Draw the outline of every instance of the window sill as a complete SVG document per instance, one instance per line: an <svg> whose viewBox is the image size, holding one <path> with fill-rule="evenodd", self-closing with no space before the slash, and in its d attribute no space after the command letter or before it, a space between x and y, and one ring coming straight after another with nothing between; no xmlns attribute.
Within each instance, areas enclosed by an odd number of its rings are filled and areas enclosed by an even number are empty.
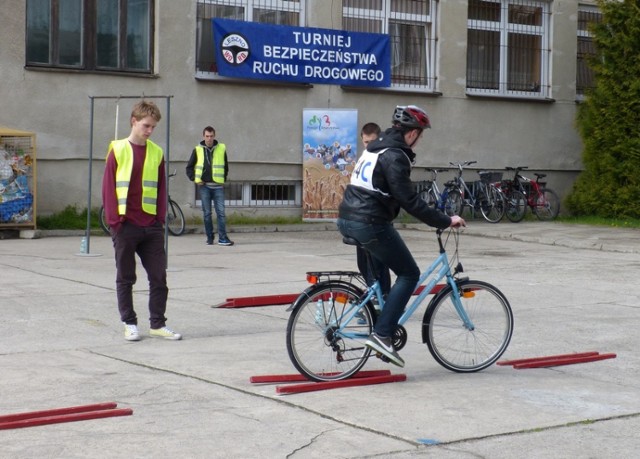
<svg viewBox="0 0 640 459"><path fill-rule="evenodd" d="M386 93L399 93L418 94L423 96L440 97L443 95L442 93L425 89L417 88L395 87L392 86L383 88L377 87L349 86L343 85L342 84L341 89L346 92L356 92L377 93L381 94Z"/></svg>
<svg viewBox="0 0 640 459"><path fill-rule="evenodd" d="M486 99L507 101L520 102L525 102L546 103L548 104L557 102L552 98L541 97L537 96L514 95L494 94L488 94L472 93L466 92L466 96L472 99Z"/></svg>
<svg viewBox="0 0 640 459"><path fill-rule="evenodd" d="M223 77L216 75L206 75L201 72L197 72L194 77L196 81L207 83L214 83L238 85L247 85L267 87L297 88L302 89L308 89L313 88L313 84L299 83L283 82L255 79L247 79Z"/></svg>
<svg viewBox="0 0 640 459"><path fill-rule="evenodd" d="M39 66L25 65L25 70L32 71L42 72L65 73L81 74L102 75L126 77L145 78L149 78L154 79L159 78L159 75L151 73L141 73L121 71L90 70L70 68L53 67Z"/></svg>

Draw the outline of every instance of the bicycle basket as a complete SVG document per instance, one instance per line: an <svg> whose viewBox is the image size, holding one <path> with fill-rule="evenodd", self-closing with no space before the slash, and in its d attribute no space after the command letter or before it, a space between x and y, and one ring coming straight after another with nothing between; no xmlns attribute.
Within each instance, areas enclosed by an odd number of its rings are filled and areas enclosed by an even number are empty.
<svg viewBox="0 0 640 459"><path fill-rule="evenodd" d="M488 184L502 181L503 176L502 172L480 171L479 172L480 179L483 183Z"/></svg>

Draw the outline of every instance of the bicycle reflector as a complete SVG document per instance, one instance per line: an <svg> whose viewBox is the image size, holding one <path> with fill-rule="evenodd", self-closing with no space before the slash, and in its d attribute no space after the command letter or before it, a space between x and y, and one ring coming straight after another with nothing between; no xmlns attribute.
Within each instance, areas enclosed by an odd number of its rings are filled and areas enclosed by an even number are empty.
<svg viewBox="0 0 640 459"><path fill-rule="evenodd" d="M469 289L470 290L464 290L462 293L462 297L465 298L471 298L475 297L475 293L474 291Z"/></svg>
<svg viewBox="0 0 640 459"><path fill-rule="evenodd" d="M313 284L317 284L319 279L317 275L311 273L307 273L306 280L307 278L308 283Z"/></svg>

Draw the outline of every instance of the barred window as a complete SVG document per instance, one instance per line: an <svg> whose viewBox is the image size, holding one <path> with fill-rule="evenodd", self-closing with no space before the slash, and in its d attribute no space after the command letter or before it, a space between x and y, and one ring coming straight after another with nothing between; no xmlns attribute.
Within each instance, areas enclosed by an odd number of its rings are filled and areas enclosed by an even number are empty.
<svg viewBox="0 0 640 459"><path fill-rule="evenodd" d="M577 63L576 86L576 93L579 99L584 97L585 92L595 86L594 73L587 61L596 54L592 36L589 27L593 24L599 23L602 19L602 15L598 8L594 6L579 5L578 16L577 39Z"/></svg>
<svg viewBox="0 0 640 459"><path fill-rule="evenodd" d="M289 26L304 26L304 9L306 0L197 0L197 25L196 48L196 75L201 78L214 78L218 76L215 56L211 19L220 18Z"/></svg>
<svg viewBox="0 0 640 459"><path fill-rule="evenodd" d="M466 85L468 94L474 94L541 98L549 96L549 65L550 53L549 48L550 10L548 2L521 0L469 0L468 11L468 36Z"/></svg>
<svg viewBox="0 0 640 459"><path fill-rule="evenodd" d="M151 73L153 69L153 34L154 0L28 0L26 4L26 65L34 67L65 68L80 70L139 73Z"/></svg>
<svg viewBox="0 0 640 459"><path fill-rule="evenodd" d="M388 34L391 41L392 63L391 74L392 88L413 89L423 91L435 91L436 81L435 66L437 37L436 32L436 10L437 2L433 0L343 0L343 28L349 31Z"/></svg>

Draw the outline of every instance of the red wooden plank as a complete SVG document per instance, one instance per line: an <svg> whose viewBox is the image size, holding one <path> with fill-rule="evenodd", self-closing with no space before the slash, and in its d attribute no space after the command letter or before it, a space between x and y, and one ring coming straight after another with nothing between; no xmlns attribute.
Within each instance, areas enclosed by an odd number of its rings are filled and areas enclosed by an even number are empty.
<svg viewBox="0 0 640 459"><path fill-rule="evenodd" d="M234 308L239 307L262 306L272 305L291 304L300 294L283 294L281 295L275 295L257 296L249 297L227 298L225 302L212 306L216 308Z"/></svg>
<svg viewBox="0 0 640 459"><path fill-rule="evenodd" d="M279 295L272 295L258 296L244 297L228 298L223 302L212 306L212 308L237 308L259 306L267 306L274 305L291 304L298 298L299 294L281 294ZM432 294L438 293L446 285L438 284L429 292ZM420 286L414 291L413 295L418 295L424 290L424 286Z"/></svg>
<svg viewBox="0 0 640 459"><path fill-rule="evenodd" d="M105 402L107 403L102 403L68 407L37 411L18 413L0 416L0 423L17 421L27 419L59 415L63 415L82 412L105 410L116 408L117 404L114 402Z"/></svg>
<svg viewBox="0 0 640 459"><path fill-rule="evenodd" d="M518 369L526 369L535 368L550 367L596 361L615 358L617 354L600 354L596 355L572 358L565 358L554 360L545 360L514 365L513 368Z"/></svg>
<svg viewBox="0 0 640 459"><path fill-rule="evenodd" d="M500 361L495 364L500 366L505 365L513 365L522 364L530 362L537 362L551 360L558 360L567 358L569 359L579 357L584 357L596 355L600 353L595 351L591 351L589 352L575 353L555 355L539 357L527 358L521 359Z"/></svg>
<svg viewBox="0 0 640 459"><path fill-rule="evenodd" d="M129 408L125 408L123 409L105 409L97 411L80 412L68 414L48 416L25 419L9 422L0 423L0 430L12 429L52 424L102 418L120 416L130 415L134 412Z"/></svg>
<svg viewBox="0 0 640 459"><path fill-rule="evenodd" d="M359 378L354 378L343 380L323 382L319 382L307 383L276 387L276 393L281 394L288 394L314 391L348 387L368 385L405 381L407 376L404 373L384 376Z"/></svg>
<svg viewBox="0 0 640 459"><path fill-rule="evenodd" d="M298 382L309 381L306 377L301 374L283 374L279 375L259 375L250 377L250 383L268 383L291 382ZM358 378L389 375L392 373L388 370L362 370L351 377L354 378ZM338 374L336 373L328 373L327 375Z"/></svg>

